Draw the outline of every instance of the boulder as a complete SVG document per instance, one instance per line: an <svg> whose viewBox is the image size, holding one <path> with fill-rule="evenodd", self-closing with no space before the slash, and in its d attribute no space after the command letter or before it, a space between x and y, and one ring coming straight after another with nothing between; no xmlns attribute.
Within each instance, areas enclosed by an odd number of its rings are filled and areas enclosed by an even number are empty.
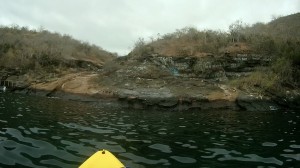
<svg viewBox="0 0 300 168"><path fill-rule="evenodd" d="M274 111L280 109L280 108L277 103L276 103L269 98L267 97L255 96L251 94L240 93L237 98L236 101L237 105L241 108L248 111Z"/></svg>

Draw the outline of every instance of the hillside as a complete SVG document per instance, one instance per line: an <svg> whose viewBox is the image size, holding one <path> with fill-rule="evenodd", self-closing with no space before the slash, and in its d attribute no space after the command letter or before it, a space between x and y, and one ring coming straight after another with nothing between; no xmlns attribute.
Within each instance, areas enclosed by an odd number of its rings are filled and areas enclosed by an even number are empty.
<svg viewBox="0 0 300 168"><path fill-rule="evenodd" d="M268 23L268 29L272 31L268 32L274 36L275 36L287 39L294 39L299 41L300 39L300 13L296 13L291 15L285 16L280 17Z"/></svg>
<svg viewBox="0 0 300 168"><path fill-rule="evenodd" d="M297 28L299 14L279 18L267 24L259 23L250 26L238 20L229 27L229 32L224 32L209 30L198 30L194 28L184 28L171 33L154 38L150 42L146 42L141 38L136 42L135 47L129 55L115 60L106 64L98 80L99 84L109 90L110 96L117 97L135 107L147 107L151 106L179 108L214 108L232 108L235 103L241 108L256 110L267 110L277 105L294 106L299 105L300 69L300 44L298 38L283 37L279 30L273 23L283 22L289 31L295 30L289 34L297 34L299 30ZM291 16L293 21L285 22L285 18L289 21Z"/></svg>
<svg viewBox="0 0 300 168"><path fill-rule="evenodd" d="M284 107L300 107L300 43L297 37L293 38L291 34L298 34L299 14L279 18L267 24L259 23L250 26L239 20L230 25L229 32L225 32L209 30L198 30L194 28L184 28L168 34L154 38L150 42L146 42L140 37L131 53L124 57L116 57L112 54L101 49L75 40L68 36L64 36L43 31L38 32L21 28L1 28L3 40L0 44L1 58L0 67L14 73L2 75L2 78L15 81L23 81L26 85L21 92L42 94L46 96L67 97L66 93L89 96L99 99L117 100L128 106L136 108L162 108L180 110L191 109L206 109L217 108L244 109L252 111L265 111L277 109ZM282 33L288 31L288 36Z"/></svg>
<svg viewBox="0 0 300 168"><path fill-rule="evenodd" d="M84 79L89 82L89 78L81 78L86 70L90 72L87 74L92 74L102 69L103 65L107 62L116 58L116 55L102 49L100 47L76 40L69 36L56 33L52 33L46 30L30 30L24 27L12 26L14 27L0 27L0 85L7 85L8 88L20 90L27 88L30 90L35 89L44 89L49 90L53 89L51 85L47 87L37 87L39 83L49 83L57 81L66 81L70 80L74 78L77 83ZM87 75L88 77L92 77L92 75ZM71 79L69 76L73 76Z"/></svg>
<svg viewBox="0 0 300 168"><path fill-rule="evenodd" d="M258 53L267 52L271 53L275 52L276 46L284 41L288 40L292 42L299 41L300 35L300 13L278 18L266 24L262 23L256 23L250 26L239 20L231 24L229 28L229 32L216 31L212 30L202 30L200 31L192 27L187 27L182 29L178 29L172 33L166 34L156 38L152 38L152 41L147 43L141 39L138 40L135 45L136 46L130 55L138 55L143 54L140 52L149 52L156 53L160 55L171 56L205 56L209 53L217 55L221 55L229 51L242 53L249 52L254 52Z"/></svg>
<svg viewBox="0 0 300 168"><path fill-rule="evenodd" d="M153 55L171 57L191 57L202 58L215 57L234 56L244 54L253 55L260 55L266 57L263 59L268 59L273 60L267 70L271 76L278 79L278 80L273 83L263 83L267 81L256 81L262 83L258 85L270 85L261 87L274 87L273 88L282 86L299 87L300 85L299 78L300 80L300 41L299 37L300 29L300 13L291 15L278 18L266 24L261 23L257 23L250 26L241 21L237 21L229 26L229 32L225 32L208 30L204 30L200 31L195 28L190 27L184 28L173 33L169 33L147 43L141 39L137 41L134 49L129 55L129 57L136 58L144 58Z"/></svg>
<svg viewBox="0 0 300 168"><path fill-rule="evenodd" d="M116 57L111 53L106 51L96 46L73 39L71 36L54 33L44 30L30 30L24 27L13 26L15 27L0 27L0 69L15 69L27 72L31 70L35 72L38 71L44 71L53 72L56 68L56 72L61 70L64 68L78 68L83 62L92 64L90 65L101 67L106 62Z"/></svg>

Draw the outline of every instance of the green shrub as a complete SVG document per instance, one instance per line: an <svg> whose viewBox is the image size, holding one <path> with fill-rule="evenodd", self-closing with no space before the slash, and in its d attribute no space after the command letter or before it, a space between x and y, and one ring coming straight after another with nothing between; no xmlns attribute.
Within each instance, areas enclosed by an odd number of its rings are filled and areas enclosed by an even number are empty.
<svg viewBox="0 0 300 168"><path fill-rule="evenodd" d="M277 90L279 86L278 84L279 76L274 73L270 71L257 71L248 76L240 79L235 80L232 82L233 84L241 89L247 89L256 88L262 91L269 90Z"/></svg>

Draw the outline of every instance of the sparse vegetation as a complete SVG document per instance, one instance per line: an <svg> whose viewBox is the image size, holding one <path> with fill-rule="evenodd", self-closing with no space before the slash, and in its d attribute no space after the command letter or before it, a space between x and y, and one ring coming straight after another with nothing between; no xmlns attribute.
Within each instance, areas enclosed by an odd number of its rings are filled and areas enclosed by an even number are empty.
<svg viewBox="0 0 300 168"><path fill-rule="evenodd" d="M244 88L256 87L262 90L273 90L280 91L287 87L290 88L300 88L300 13L288 16L275 18L271 22L266 24L262 23L257 23L250 26L239 20L230 25L229 32L225 32L208 30L204 30L200 31L195 28L189 27L178 30L175 32L164 35L148 43L143 42L143 45L137 45L131 54L137 57L148 55L178 56L185 57L189 56L198 57L203 57L209 55L224 56L225 54L248 53L252 53L265 55L272 59L272 65L264 69L259 69L254 73L247 77L238 79L234 83L238 86Z"/></svg>
<svg viewBox="0 0 300 168"><path fill-rule="evenodd" d="M0 69L14 69L24 73L30 71L37 72L45 71L48 73L58 73L58 72L71 67L75 68L80 67L79 62L86 61L98 66L102 66L105 62L114 58L114 54L108 52L94 45L91 45L87 43L78 41L67 35L62 35L58 33L52 33L43 29L35 30L30 30L25 27L20 27L16 26L6 27L0 26Z"/></svg>
<svg viewBox="0 0 300 168"><path fill-rule="evenodd" d="M198 30L192 27L188 27L176 30L175 32L152 38L150 42L146 42L143 38L139 38L135 44L134 48L128 57L119 58L111 61L115 56L115 54L110 53L94 45L78 41L67 35L63 35L56 33L52 33L43 29L38 30L29 30L28 28L15 26L9 27L0 27L0 68L13 70L22 73L32 74L30 76L45 76L48 74L58 74L65 69L94 66L101 67L104 65L102 75L109 77L119 73L119 77L127 72L129 76L143 78L156 79L164 76L173 74L172 67L165 68L166 72L161 69L158 65L145 67L139 65L148 62L145 58L149 56L182 57L205 57L214 59L214 56L220 58L239 54L246 55L256 55L265 56L268 61L272 60L271 64L267 67L257 69L257 71L245 77L240 77L232 83L236 86L243 89L256 89L262 91L280 92L288 89L299 89L300 85L300 13L283 17L278 17L267 24L259 23L248 25L239 20L230 25L228 32L209 30Z"/></svg>

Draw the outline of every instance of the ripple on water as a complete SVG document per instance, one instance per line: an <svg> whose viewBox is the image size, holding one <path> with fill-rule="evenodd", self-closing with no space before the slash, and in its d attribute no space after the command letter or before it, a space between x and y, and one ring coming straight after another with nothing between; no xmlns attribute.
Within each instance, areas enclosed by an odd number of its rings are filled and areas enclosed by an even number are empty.
<svg viewBox="0 0 300 168"><path fill-rule="evenodd" d="M285 149L282 151L289 153L294 152L294 150L290 149Z"/></svg>
<svg viewBox="0 0 300 168"><path fill-rule="evenodd" d="M121 140L128 139L124 136L122 135L118 135L116 136L111 136L112 139Z"/></svg>
<svg viewBox="0 0 300 168"><path fill-rule="evenodd" d="M0 151L5 151L4 153L0 152L1 163L7 165L12 165L19 164L23 166L34 167L41 167L39 166L34 164L29 160L28 156L32 158L40 158L47 155L48 156L56 158L63 158L64 161L71 162L79 162L77 161L81 159L80 158L73 155L64 150L60 150L50 143L46 142L47 141L37 140L32 138L24 137L19 130L14 129L10 128L6 128L5 135L6 133L9 137L13 137L19 140L17 141L19 142L13 141L8 139L0 143ZM41 164L43 161L43 159L39 159Z"/></svg>
<svg viewBox="0 0 300 168"><path fill-rule="evenodd" d="M75 129L81 131L89 131L94 133L105 134L110 134L114 133L114 129L107 127L100 127L94 128L88 127L73 123L64 123L58 122L58 124L65 126L65 127Z"/></svg>
<svg viewBox="0 0 300 168"><path fill-rule="evenodd" d="M229 155L231 154L240 155L241 153L234 150L229 151L225 149L217 148L208 148L204 150L209 151L211 152L208 152L213 154L209 156L200 156L203 158L215 158L216 156L223 155Z"/></svg>
<svg viewBox="0 0 300 168"><path fill-rule="evenodd" d="M262 143L262 146L269 147L273 147L277 146L277 144L272 142L266 142Z"/></svg>
<svg viewBox="0 0 300 168"><path fill-rule="evenodd" d="M246 154L242 157L241 157L231 156L231 155L221 158L217 159L221 161L232 160L248 162L257 162L273 164L280 165L280 166L283 165L283 162L279 160L274 157L270 157L266 158L259 156L255 154Z"/></svg>
<svg viewBox="0 0 300 168"><path fill-rule="evenodd" d="M59 136L53 136L50 138L57 140L61 139L61 137Z"/></svg>
<svg viewBox="0 0 300 168"><path fill-rule="evenodd" d="M226 144L220 143L211 143L218 146L224 146Z"/></svg>
<svg viewBox="0 0 300 168"><path fill-rule="evenodd" d="M180 142L174 142L175 144L182 145L184 143Z"/></svg>
<svg viewBox="0 0 300 168"><path fill-rule="evenodd" d="M0 124L4 128L17 128L15 129L0 129L0 162L3 167L15 165L33 167L75 167L82 161L99 149L106 148L116 154L127 165L133 167L200 167L204 161L207 167L215 166L226 167L231 164L256 165L279 167L285 162L283 166L296 165L299 161L299 151L300 146L297 136L299 131L295 124L300 124L299 114L296 119L286 116L281 118L281 114L277 117L272 114L257 113L253 114L246 113L242 115L220 115L225 118L218 117L221 113L213 113L205 114L196 113L195 117L189 113L185 114L179 113L172 114L166 113L134 113L127 111L117 112L96 103L101 109L92 109L88 106L77 108L77 103L62 103L61 107L56 105L56 101L48 100L43 103L27 101L26 96L24 105L19 105L21 100L13 100L6 103L14 106L9 108L0 101L0 107L5 106L5 110L0 109ZM205 150L206 146L216 148L211 150ZM283 126L275 123L286 123L286 121L291 121ZM275 136L287 131L284 136ZM23 122L29 118L33 121ZM250 147L242 146L248 143ZM255 125L262 120L262 124ZM15 121L10 117L18 118ZM88 111L90 115L84 116ZM252 114L256 119L251 119ZM25 125L19 127L20 123ZM49 128L45 130L39 128ZM169 135L170 139L165 134Z"/></svg>
<svg viewBox="0 0 300 168"><path fill-rule="evenodd" d="M130 131L132 132L126 132L126 135L137 135L139 133L134 132Z"/></svg>
<svg viewBox="0 0 300 168"><path fill-rule="evenodd" d="M52 165L50 166L46 166L49 167L53 167L51 166L58 167L69 167L71 166L67 164L58 160L53 159L50 159L46 160L41 160L40 163L48 165Z"/></svg>
<svg viewBox="0 0 300 168"><path fill-rule="evenodd" d="M80 139L81 142L84 142L86 147L93 147L97 149L110 149L111 152L116 153L126 152L126 151L123 147L119 145L115 145L115 144L119 144L118 143L110 141L105 142L101 142L94 139Z"/></svg>
<svg viewBox="0 0 300 168"><path fill-rule="evenodd" d="M170 147L170 146L162 144L152 144L154 145L150 145L149 148L158 150L164 153L172 153L172 151Z"/></svg>
<svg viewBox="0 0 300 168"><path fill-rule="evenodd" d="M295 160L300 161L300 154L281 154L281 156L288 158L294 159Z"/></svg>
<svg viewBox="0 0 300 168"><path fill-rule="evenodd" d="M266 158L259 156L255 154L243 154L234 150L228 151L230 150L215 148L208 148L207 151L209 151L213 152L211 156L200 156L203 158L214 158L218 157L218 160L221 161L226 161L230 160L234 161L253 162L264 163L268 163L280 165L280 166L283 165L283 162L274 157L270 157Z"/></svg>
<svg viewBox="0 0 300 168"><path fill-rule="evenodd" d="M31 133L30 131L26 130L24 130L24 133L28 135L32 134Z"/></svg>
<svg viewBox="0 0 300 168"><path fill-rule="evenodd" d="M49 131L49 129L40 128L36 127L32 127L34 128L29 128L29 129L32 133L39 134L46 134L45 130L46 131Z"/></svg>
<svg viewBox="0 0 300 168"><path fill-rule="evenodd" d="M170 165L169 161L165 159L160 159L156 160L152 159L148 159L144 157L139 156L131 153L120 153L122 154L118 154L121 156L129 159L136 163L143 163L151 165L161 164L164 165Z"/></svg>
<svg viewBox="0 0 300 168"><path fill-rule="evenodd" d="M182 147L193 149L197 149L199 147L195 146L194 146L190 144L183 144Z"/></svg>
<svg viewBox="0 0 300 168"><path fill-rule="evenodd" d="M164 132L158 132L158 134L162 135L166 135L168 133Z"/></svg>
<svg viewBox="0 0 300 168"><path fill-rule="evenodd" d="M78 136L80 134L76 133L68 133L68 135L73 136Z"/></svg>
<svg viewBox="0 0 300 168"><path fill-rule="evenodd" d="M188 157L176 156L172 156L169 158L176 160L178 162L187 164L190 163L196 163L197 162L196 159L195 159Z"/></svg>
<svg viewBox="0 0 300 168"><path fill-rule="evenodd" d="M290 147L296 149L300 149L300 145L299 145L294 144L290 145Z"/></svg>
<svg viewBox="0 0 300 168"><path fill-rule="evenodd" d="M4 120L0 120L0 123L8 123L8 121Z"/></svg>
<svg viewBox="0 0 300 168"><path fill-rule="evenodd" d="M60 144L64 144L66 149L70 151L73 151L81 155L88 156L90 155L90 153L94 152L94 148L86 146L82 144L75 143L70 141L64 140L59 141L62 143Z"/></svg>

